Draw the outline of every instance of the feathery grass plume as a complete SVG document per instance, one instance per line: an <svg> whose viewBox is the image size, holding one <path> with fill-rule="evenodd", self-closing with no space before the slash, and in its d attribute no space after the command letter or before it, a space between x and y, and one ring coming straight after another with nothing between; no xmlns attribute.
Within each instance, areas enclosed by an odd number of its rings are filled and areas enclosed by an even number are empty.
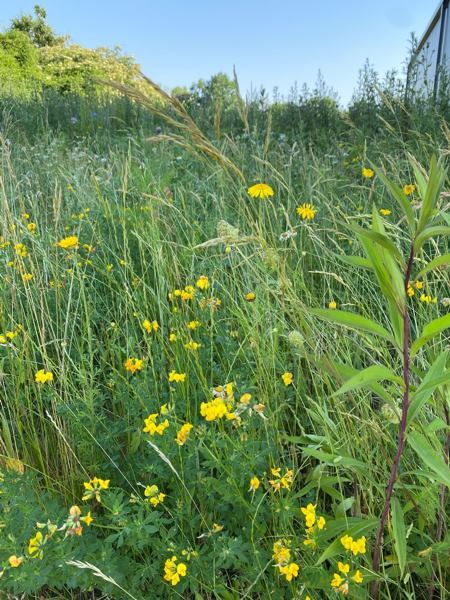
<svg viewBox="0 0 450 600"><path fill-rule="evenodd" d="M112 577L105 574L97 567L89 562L85 562L76 560L65 561L67 565L73 566L79 569L87 569L91 571L94 576L99 578L113 585L119 589L129 597L133 600L139 600L116 582Z"/></svg>
<svg viewBox="0 0 450 600"><path fill-rule="evenodd" d="M161 102L155 102L153 94L149 95L143 93L137 87L99 79L100 83L111 86L136 102L143 105L163 120L170 126L182 132L189 139L183 141L181 136L170 134L153 136L147 139L154 142L169 141L183 147L189 151L195 150L197 154L203 154L220 164L228 173L236 175L245 183L245 178L239 167L214 145L203 133L180 101L166 92L157 84L141 72L141 77L148 85L151 91L156 94ZM167 107L170 107L174 114L174 118L167 114Z"/></svg>

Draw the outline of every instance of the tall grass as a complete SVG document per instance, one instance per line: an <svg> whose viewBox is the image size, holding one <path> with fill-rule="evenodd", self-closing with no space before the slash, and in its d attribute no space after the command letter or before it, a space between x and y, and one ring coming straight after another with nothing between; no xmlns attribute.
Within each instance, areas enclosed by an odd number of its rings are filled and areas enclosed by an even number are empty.
<svg viewBox="0 0 450 600"><path fill-rule="evenodd" d="M332 397L337 385L356 369L391 360L391 349L365 334L363 345L352 330L327 326L315 319L309 310L335 301L339 307L384 322L383 300L369 272L347 265L341 255L361 253L358 243L346 224L367 222L373 206L392 210L385 227L403 246L406 226L382 184L361 177L361 167L380 164L399 185L414 182L409 155L426 164L432 152L445 155L447 130L434 112L432 134L409 128L415 121L404 105L380 119L375 136L368 138L362 121L332 112L340 122L326 141L323 126L317 144L294 130L281 139L276 106L270 120L263 110L239 132L232 131L206 143L206 161L191 155L189 143L171 144L172 128L160 140L149 139L159 121L123 99L122 107L136 115L136 127L124 118L122 132L108 116L108 108L54 101L56 105L6 106L3 111L0 168L1 260L0 332L14 331L18 335L0 346L0 458L4 475L1 518L6 535L0 538L0 559L6 568L1 584L7 593L67 597L75 590L114 597L273 598L335 597L330 582L339 549L329 550L334 539L364 522L370 546L383 504L390 462L396 448L397 406L368 391ZM409 450L403 456L401 489L410 548L407 572L400 575L391 534L382 560L383 598L427 598L433 582L435 597L445 598L448 543L435 538L441 497L414 453ZM27 558L18 569L7 568L8 555L27 555L26 546L38 523L61 522L72 504L82 505L83 483L95 476L111 479L111 488L100 504L88 503L95 520L79 540L74 536L54 545L49 535L42 561ZM247 391L263 409L243 414L240 427L203 420L199 406L210 398L212 388L234 381L236 399ZM439 300L436 304L423 304L415 294L411 328L448 311L448 272L443 269L424 277L426 291ZM275 539L289 539L305 576L288 584L274 569L271 553ZM328 521L316 554L302 545L304 524L299 508L312 501ZM447 398L444 391L425 407L420 417L421 428L433 427L443 441L448 432L444 409ZM170 409L170 433L147 444L142 420L166 403ZM174 554L188 563L188 574L175 590L162 580L164 560ZM171 299L174 290L195 284L200 275L208 275L211 288L190 304ZM280 494L272 491L270 467L292 468L295 482ZM154 481L169 496L161 508L152 510L142 493ZM269 182L276 196L266 201L248 198L246 183ZM449 339L442 336L416 364L417 373L425 371ZM173 442L177 430L186 420L194 425L193 437L181 448ZM429 245L418 260L423 263L448 251L448 241ZM309 201L319 210L313 222L300 221L295 207ZM123 367L127 357L145 358L145 369L132 376ZM69 234L79 237L79 249L66 252L54 244ZM167 384L171 369L188 374L185 384ZM52 385L35 383L39 368L53 372ZM366 582L375 579L368 556L360 564ZM148 335L141 326L144 319L157 320L160 329ZM265 484L254 494L248 491L250 478L256 474ZM201 130L192 143L200 156L205 149ZM183 346L191 337L202 344L194 353ZM293 386L283 386L282 373L293 373ZM20 258L13 248L25 243L28 255ZM202 327L190 333L185 325L199 319ZM198 300L219 297L220 309ZM362 588L351 587L353 597L368 597ZM244 300L248 291L255 294L254 303ZM178 334L177 342L168 342L170 331Z"/></svg>

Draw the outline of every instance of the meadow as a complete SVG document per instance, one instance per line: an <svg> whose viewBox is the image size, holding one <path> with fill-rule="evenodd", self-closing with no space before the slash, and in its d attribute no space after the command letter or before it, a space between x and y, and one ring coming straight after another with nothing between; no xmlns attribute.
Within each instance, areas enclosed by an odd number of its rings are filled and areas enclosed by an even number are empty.
<svg viewBox="0 0 450 600"><path fill-rule="evenodd" d="M53 94L3 99L0 126L0 500L0 598L190 598L195 599L446 598L448 590L449 547L447 501L450 416L448 235L450 230L447 165L450 136L444 104L405 104L403 96L378 95L375 103L362 96L350 111L338 110L330 99L313 94L297 104L245 103L236 88L233 109L213 102L201 105L172 99L147 82L147 88L120 87L128 98L101 99Z"/></svg>

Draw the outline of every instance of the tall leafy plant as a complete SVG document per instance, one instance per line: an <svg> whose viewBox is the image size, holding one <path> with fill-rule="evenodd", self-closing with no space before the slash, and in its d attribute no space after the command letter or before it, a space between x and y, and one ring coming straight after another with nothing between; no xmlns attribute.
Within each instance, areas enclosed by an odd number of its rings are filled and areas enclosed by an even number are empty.
<svg viewBox="0 0 450 600"><path fill-rule="evenodd" d="M338 310L314 309L313 314L318 318L378 336L393 348L391 364L374 364L360 371L345 382L336 394L348 393L360 388L379 389L380 382L389 382L397 392L400 387L402 399L396 450L391 462L390 473L385 489L384 502L373 548L372 565L375 573L379 573L386 525L390 514L395 549L401 573L406 567L406 536L402 506L395 493L402 456L407 442L442 486L450 486L450 471L444 457L444 453L435 434L426 434L416 421L420 410L436 391L450 385L449 350L444 349L429 367L425 375L416 381L414 362L425 350L427 344L442 334L450 325L450 313L424 323L421 331L415 334L411 324L411 304L409 300L412 281L435 269L445 269L450 263L450 254L439 254L420 270L416 271L416 258L421 255L424 245L436 238L450 235L447 217L440 207L440 196L446 177L446 171L442 163L432 156L428 177L416 163L412 163L421 207L416 215L407 196L399 186L387 178L381 170L376 169L377 174L399 206L407 228L408 246L401 249L387 232L377 210L373 208L371 228L350 224L367 258L347 257L350 263L370 270L384 297L389 325L382 324L357 314ZM372 586L372 598L378 598L380 581L377 577ZM443 412L447 413L448 407L444 405Z"/></svg>

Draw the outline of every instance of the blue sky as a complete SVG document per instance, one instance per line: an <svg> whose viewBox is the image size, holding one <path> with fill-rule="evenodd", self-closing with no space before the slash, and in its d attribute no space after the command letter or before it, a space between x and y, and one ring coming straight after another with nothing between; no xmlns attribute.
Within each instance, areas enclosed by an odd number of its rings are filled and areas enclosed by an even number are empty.
<svg viewBox="0 0 450 600"><path fill-rule="evenodd" d="M124 51L135 56L144 72L168 90L176 85L189 85L200 78L206 79L220 70L230 74L235 64L243 91L263 84L270 93L275 85L286 95L293 83L313 85L320 68L326 80L339 94L343 102L348 101L357 80L358 70L368 57L380 73L392 68L401 69L407 52L409 33L413 31L421 36L437 5L436 0L239 0L0 0L0 28L6 27L13 16L32 11L34 4L39 3L47 10L48 20L57 32L70 34L73 42L89 47L120 45Z"/></svg>

